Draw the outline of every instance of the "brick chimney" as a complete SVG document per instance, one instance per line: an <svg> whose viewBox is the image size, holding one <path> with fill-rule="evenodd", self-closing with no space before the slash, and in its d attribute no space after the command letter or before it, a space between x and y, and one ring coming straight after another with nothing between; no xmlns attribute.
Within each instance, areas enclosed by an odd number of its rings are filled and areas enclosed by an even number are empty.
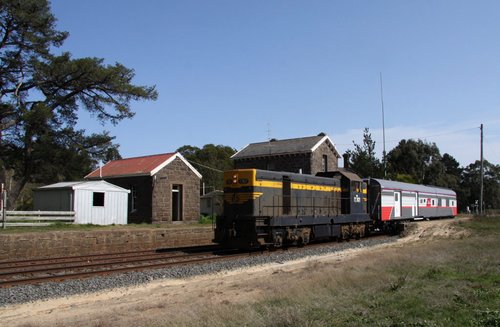
<svg viewBox="0 0 500 327"><path fill-rule="evenodd" d="M347 152L343 154L344 168L344 169L349 170L349 161L350 157L348 153Z"/></svg>

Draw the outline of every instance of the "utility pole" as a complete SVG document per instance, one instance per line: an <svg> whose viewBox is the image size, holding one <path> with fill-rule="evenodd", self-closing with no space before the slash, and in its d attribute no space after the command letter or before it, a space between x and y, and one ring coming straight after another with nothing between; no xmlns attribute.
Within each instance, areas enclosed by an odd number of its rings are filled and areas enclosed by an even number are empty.
<svg viewBox="0 0 500 327"><path fill-rule="evenodd" d="M484 182L483 184L484 176L483 153L483 124L481 124L480 127L480 177L480 204L479 202L480 208L480 215L483 215L483 194Z"/></svg>
<svg viewBox="0 0 500 327"><path fill-rule="evenodd" d="M383 161L384 175L384 179L386 176L386 161L385 134L385 123L384 106L383 95L382 78L382 74L380 71L380 82L381 100L382 116L383 136Z"/></svg>

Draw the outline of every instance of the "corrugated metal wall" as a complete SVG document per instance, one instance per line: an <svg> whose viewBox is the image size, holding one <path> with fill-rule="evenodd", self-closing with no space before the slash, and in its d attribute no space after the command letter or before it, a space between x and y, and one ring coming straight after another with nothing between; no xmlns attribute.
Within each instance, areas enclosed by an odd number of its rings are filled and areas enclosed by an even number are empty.
<svg viewBox="0 0 500 327"><path fill-rule="evenodd" d="M57 189L53 190L35 191L34 193L33 204L34 210L49 211L70 211L72 210L71 206L73 190L69 189Z"/></svg>
<svg viewBox="0 0 500 327"><path fill-rule="evenodd" d="M123 192L92 190L87 190L77 189L75 192L74 209L76 213L76 217L75 222L79 224L95 224L99 225L122 224L127 224L128 193ZM93 206L93 192L104 192L104 206Z"/></svg>

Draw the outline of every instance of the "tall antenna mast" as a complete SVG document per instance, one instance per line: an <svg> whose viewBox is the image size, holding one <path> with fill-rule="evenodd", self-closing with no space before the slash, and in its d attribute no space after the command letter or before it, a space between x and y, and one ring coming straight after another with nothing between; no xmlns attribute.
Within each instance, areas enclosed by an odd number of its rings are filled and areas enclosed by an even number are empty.
<svg viewBox="0 0 500 327"><path fill-rule="evenodd" d="M385 121L384 108L383 93L382 78L382 74L380 71L380 81L381 101L382 116L383 136L383 163L384 173L384 177L386 177L386 156L385 137Z"/></svg>
<svg viewBox="0 0 500 327"><path fill-rule="evenodd" d="M483 155L483 125L481 122L480 129L480 201L479 205L480 207L479 211L482 216L484 214L483 210L484 210L483 206L484 198L483 200L484 184L484 165L483 160L484 162Z"/></svg>

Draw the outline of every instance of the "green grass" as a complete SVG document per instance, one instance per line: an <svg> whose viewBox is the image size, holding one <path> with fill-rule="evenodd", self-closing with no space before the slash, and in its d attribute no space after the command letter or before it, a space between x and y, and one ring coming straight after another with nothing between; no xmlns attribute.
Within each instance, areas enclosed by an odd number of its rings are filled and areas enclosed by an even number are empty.
<svg viewBox="0 0 500 327"><path fill-rule="evenodd" d="M212 225L214 223L216 216L206 215L201 215L199 220L199 224L206 225Z"/></svg>
<svg viewBox="0 0 500 327"><path fill-rule="evenodd" d="M204 309L194 320L175 320L168 323L173 325L264 326L493 326L500 327L500 217L490 217L458 222L458 227L470 230L470 235L459 239L438 239L430 242L408 244L401 248L392 248L388 250L376 250L361 257L340 264L345 266L341 269L333 264L313 264L293 279L295 283L289 283L287 277L260 280L270 290L265 297L253 303L235 305L229 303Z"/></svg>

